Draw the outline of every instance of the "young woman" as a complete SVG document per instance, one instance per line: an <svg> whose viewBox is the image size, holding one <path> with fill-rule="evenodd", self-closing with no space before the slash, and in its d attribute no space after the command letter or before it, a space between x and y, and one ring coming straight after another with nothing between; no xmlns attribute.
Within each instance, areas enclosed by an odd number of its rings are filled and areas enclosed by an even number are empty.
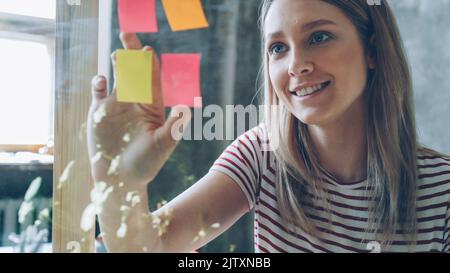
<svg viewBox="0 0 450 273"><path fill-rule="evenodd" d="M188 123L190 112L178 106L165 122L160 85L159 61L154 56L153 83L155 102L151 105L117 103L114 94L107 95L105 78L97 76L93 81L93 99L88 121L89 154L92 158L100 151L103 155L101 159L92 163L92 173L96 182L103 181L115 188L104 203L99 217L106 244L110 251L186 252L197 249L219 235L249 210L255 210L255 252L366 252L378 245L381 252L418 251L450 251L450 158L420 146L416 139L411 78L397 26L387 2L371 6L364 0L264 0L260 20L263 45L265 104L278 106L278 111L267 112L264 123L242 135L228 147L204 177L169 203L156 211L149 213L147 202L141 202L129 210L126 219L128 229L124 238L117 238L116 233L121 223L120 207L124 204L128 192L137 192L141 200L147 200L147 185L156 175L176 146L171 129L175 122ZM122 34L121 39L126 49L138 49L142 47L135 34ZM268 136L279 139L279 145L272 150L262 149L262 140ZM117 174L108 175L112 158L120 154ZM125 147L120 147L123 135L131 131L132 139ZM94 117L102 106L107 115L98 123Z"/></svg>

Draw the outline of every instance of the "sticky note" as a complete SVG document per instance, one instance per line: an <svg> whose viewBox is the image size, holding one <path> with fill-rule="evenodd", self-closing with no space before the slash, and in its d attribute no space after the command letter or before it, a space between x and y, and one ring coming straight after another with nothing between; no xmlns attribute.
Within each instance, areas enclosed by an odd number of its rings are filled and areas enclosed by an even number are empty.
<svg viewBox="0 0 450 273"><path fill-rule="evenodd" d="M121 32L142 32L153 33L158 32L157 20L156 13L156 5L155 0L118 0L118 7L119 23Z"/></svg>
<svg viewBox="0 0 450 273"><path fill-rule="evenodd" d="M186 105L192 107L201 107L200 82L200 64L201 54L162 54L161 59L162 86L163 98L165 106Z"/></svg>
<svg viewBox="0 0 450 273"><path fill-rule="evenodd" d="M117 90L117 101L122 102L152 104L152 51L134 50L117 50L116 52Z"/></svg>
<svg viewBox="0 0 450 273"><path fill-rule="evenodd" d="M202 4L200 0L161 0L170 26L173 31L179 31L195 29L208 27L208 23L203 10Z"/></svg>

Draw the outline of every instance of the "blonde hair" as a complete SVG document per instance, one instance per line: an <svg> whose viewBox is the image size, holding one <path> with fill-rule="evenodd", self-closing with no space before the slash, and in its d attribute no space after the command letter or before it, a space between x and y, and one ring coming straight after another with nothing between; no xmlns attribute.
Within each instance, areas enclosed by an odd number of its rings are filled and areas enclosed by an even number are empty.
<svg viewBox="0 0 450 273"><path fill-rule="evenodd" d="M373 55L376 68L369 71L366 89L364 94L368 112L367 125L367 172L368 188L374 189L376 204L371 210L370 224L367 231L377 233L378 240L386 244L399 227L411 239L415 239L416 225L417 157L418 147L415 124L411 76L397 24L388 3L383 0L380 5L371 6L364 0L321 0L340 9L351 21L356 28L365 51ZM275 112L266 111L265 121L269 134L279 141L278 149L274 151L277 167L276 183L277 187L277 200L282 218L289 227L298 227L313 235L317 235L318 231L307 216L308 208L300 203L299 199L311 201L306 193L308 187L326 197L319 162L310 138L307 125L301 122L283 106L273 89L268 74L267 54L264 48L264 24L269 9L274 0L264 0L261 6L259 24L261 29L264 82L264 104L269 105L278 105L279 111ZM327 198L323 198L329 210Z"/></svg>

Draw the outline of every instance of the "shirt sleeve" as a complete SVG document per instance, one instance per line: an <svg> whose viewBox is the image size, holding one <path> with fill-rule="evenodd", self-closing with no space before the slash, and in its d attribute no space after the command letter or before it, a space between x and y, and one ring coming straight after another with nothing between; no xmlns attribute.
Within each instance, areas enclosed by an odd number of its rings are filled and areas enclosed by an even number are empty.
<svg viewBox="0 0 450 273"><path fill-rule="evenodd" d="M223 173L230 177L240 187L247 199L250 210L255 206L260 179L262 156L261 148L261 143L259 135L260 129L259 127L255 127L239 137L229 145L214 163L210 170Z"/></svg>

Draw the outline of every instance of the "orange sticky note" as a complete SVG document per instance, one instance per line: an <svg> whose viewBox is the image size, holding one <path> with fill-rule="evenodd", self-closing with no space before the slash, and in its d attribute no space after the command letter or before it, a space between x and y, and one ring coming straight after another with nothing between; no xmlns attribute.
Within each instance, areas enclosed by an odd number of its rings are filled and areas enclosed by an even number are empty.
<svg viewBox="0 0 450 273"><path fill-rule="evenodd" d="M117 85L117 101L122 102L152 104L152 51L134 50L116 50L116 65L117 77L116 81Z"/></svg>
<svg viewBox="0 0 450 273"><path fill-rule="evenodd" d="M119 21L121 32L146 32L153 33L158 32L157 20L156 13L156 5L155 0L118 0L118 9Z"/></svg>
<svg viewBox="0 0 450 273"><path fill-rule="evenodd" d="M161 0L172 31L180 31L193 29L204 28L208 27L208 23L203 10L202 4L200 0Z"/></svg>
<svg viewBox="0 0 450 273"><path fill-rule="evenodd" d="M192 107L202 107L201 103L200 86L200 64L201 54L162 54L161 58L162 66L162 85L163 97L165 106L186 105Z"/></svg>

